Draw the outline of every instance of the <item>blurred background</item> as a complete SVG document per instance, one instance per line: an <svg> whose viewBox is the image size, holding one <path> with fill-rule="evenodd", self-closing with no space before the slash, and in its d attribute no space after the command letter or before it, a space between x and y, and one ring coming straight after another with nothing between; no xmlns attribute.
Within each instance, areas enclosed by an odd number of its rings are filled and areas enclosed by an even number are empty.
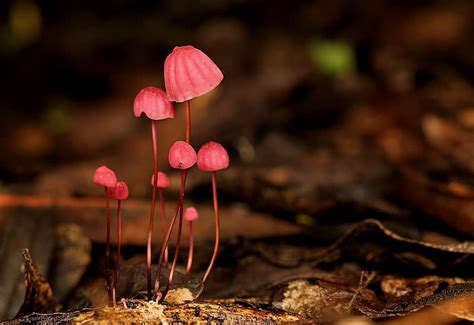
<svg viewBox="0 0 474 325"><path fill-rule="evenodd" d="M208 135L225 142L235 150L236 158L245 163L277 158L255 148L265 144L281 156L299 148L276 148L297 138L313 148L322 144L314 139L345 119L357 119L352 125L370 136L379 131L389 132L379 119L390 119L415 132L423 130L420 115L431 111L455 116L459 109L469 107L472 101L471 81L473 74L472 44L469 39L473 9L469 0L448 3L432 1L367 1L303 1L296 3L280 1L269 6L265 1L176 1L163 3L155 1L104 1L90 6L80 1L56 2L16 0L2 2L0 38L1 95L0 106L2 111L0 176L3 184L35 181L43 174L70 163L92 159L105 160L104 155L138 156L150 154L146 141L147 124L132 117L133 96L142 88L149 85L163 87L163 61L175 45L191 44L205 51L223 70L226 80L216 91L196 104L197 142L206 141ZM413 141L403 141L399 155L416 154ZM174 128L164 123L164 142L175 139ZM129 163L119 167L127 174L137 167ZM397 141L389 136L377 142ZM358 150L348 144L348 150Z"/></svg>
<svg viewBox="0 0 474 325"><path fill-rule="evenodd" d="M237 226L246 215L263 214L280 222L233 230L223 237L271 235L297 231L291 227L348 224L366 217L390 220L399 231L413 238L443 242L471 238L474 230L474 93L472 85L474 78L474 3L470 1L407 1L371 0L269 1L247 0L159 1L105 0L92 3L83 1L7 0L0 2L0 190L3 206L0 227L8 229L7 216L32 215L41 207L40 215L55 216L47 228L61 220L80 225L86 242L91 238L96 258L100 259L103 243L102 212L100 203L78 199L101 198L102 192L91 183L92 172L105 163L129 184L133 205L124 240L130 247L126 259L143 252L145 232L138 234L136 225L146 225L152 158L149 122L132 116L133 99L140 89L150 85L163 88L163 61L176 45L193 45L208 54L224 73L224 81L214 91L192 102L194 148L210 140L222 142L231 153L232 167L220 176L221 198ZM159 122L160 164L168 172L167 151L172 142L184 136L183 105L176 105L176 119ZM189 199L210 208L209 177L194 171L189 178ZM180 175L171 173L172 186L165 196L174 201ZM330 233L321 234L321 241L335 239ZM199 231L213 231L211 222ZM84 270L92 257L85 253ZM39 240L28 239L33 247ZM37 255L47 255L43 247ZM203 238L211 243L212 235ZM44 201L53 196L57 201ZM79 201L64 201L68 197Z"/></svg>

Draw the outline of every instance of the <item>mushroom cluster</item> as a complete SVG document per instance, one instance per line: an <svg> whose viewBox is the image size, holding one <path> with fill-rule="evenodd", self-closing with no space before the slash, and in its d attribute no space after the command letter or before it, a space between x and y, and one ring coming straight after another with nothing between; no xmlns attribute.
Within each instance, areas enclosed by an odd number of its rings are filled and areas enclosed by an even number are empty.
<svg viewBox="0 0 474 325"><path fill-rule="evenodd" d="M230 160L225 148L221 144L212 141L205 144L196 152L191 143L191 100L209 92L219 85L223 78L223 74L217 66L206 54L192 46L177 46L167 57L164 64L164 78L166 91L152 86L144 88L136 95L133 106L134 117L146 116L151 122L151 128L153 159L153 173L151 179L152 190L147 241L147 299L162 302L165 298L172 282L178 258L182 234L183 220L189 223L189 248L186 274L190 273L192 266L194 245L193 240L192 225L198 218L198 212L193 206L184 210L185 189L188 170L197 164L199 170L211 173L212 193L215 223L215 244L210 263L201 281L204 285L214 264L218 252L220 232L216 172L228 168ZM107 287L109 295L109 304L115 305L118 298L115 294L118 277L122 224L121 201L128 197L128 189L125 183L117 180L114 172L103 165L95 171L93 182L105 188L107 232L106 249ZM180 170L180 188L175 209L168 223L163 197L163 190L170 186L170 181L167 175L158 168L158 142L157 121L175 117L174 110L172 102L185 103L186 131L185 141L177 141L169 148L168 161L171 168ZM156 277L153 291L151 270L152 262L152 240L157 196L159 199L163 223L167 228L163 228L164 237L158 260ZM117 260L115 264L114 282L112 287L109 280L110 264L110 211L109 198L117 199ZM168 265L169 261L168 250L169 242L176 225L178 221L175 249L165 289L160 292L160 277L163 264Z"/></svg>
<svg viewBox="0 0 474 325"><path fill-rule="evenodd" d="M107 226L106 235L106 281L109 305L116 306L116 286L118 282L119 272L119 262L121 254L122 217L121 201L127 199L129 195L128 187L124 181L118 181L115 172L106 166L102 166L97 168L93 176L93 181L96 185L103 186L105 190L106 216L106 222ZM116 259L113 286L110 285L110 203L109 198L117 200L117 255Z"/></svg>

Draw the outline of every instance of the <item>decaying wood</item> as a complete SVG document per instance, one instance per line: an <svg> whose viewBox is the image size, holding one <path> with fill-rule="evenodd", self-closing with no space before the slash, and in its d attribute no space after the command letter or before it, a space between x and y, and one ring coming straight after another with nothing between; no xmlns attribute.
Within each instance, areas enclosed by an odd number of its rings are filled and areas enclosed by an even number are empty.
<svg viewBox="0 0 474 325"><path fill-rule="evenodd" d="M257 324L269 324L287 322L300 322L308 320L293 314L257 305L251 302L231 300L214 301L184 304L180 305L160 305L153 302L146 302L139 300L128 300L114 308L108 307L89 309L71 313L41 314L35 314L17 320L21 322L41 321L48 322L66 321L80 323L96 323L123 322L127 323L160 322L164 323L175 322L181 322L185 323L196 322L252 323Z"/></svg>

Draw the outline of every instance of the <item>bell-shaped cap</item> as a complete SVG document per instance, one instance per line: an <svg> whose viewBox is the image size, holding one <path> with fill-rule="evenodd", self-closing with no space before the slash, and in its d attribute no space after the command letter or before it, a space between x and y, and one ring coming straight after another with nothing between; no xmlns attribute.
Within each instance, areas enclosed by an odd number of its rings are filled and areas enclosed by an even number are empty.
<svg viewBox="0 0 474 325"><path fill-rule="evenodd" d="M187 221L191 222L197 220L199 216L197 210L193 207L188 207L184 212L184 213L183 217L185 221Z"/></svg>
<svg viewBox="0 0 474 325"><path fill-rule="evenodd" d="M159 171L158 170L156 187L161 188L163 189L169 187L170 183L169 177L164 173ZM154 179L154 173L151 178L151 184L153 187Z"/></svg>
<svg viewBox="0 0 474 325"><path fill-rule="evenodd" d="M115 172L110 169L106 166L102 166L98 168L97 168L93 176L93 182L97 185L107 187L115 187L117 183L117 178Z"/></svg>
<svg viewBox="0 0 474 325"><path fill-rule="evenodd" d="M206 54L192 46L182 46L174 48L172 53L166 58L164 65L164 77L167 96L170 101L181 102L203 95L218 86L223 79L223 75L221 71L217 66Z"/></svg>
<svg viewBox="0 0 474 325"><path fill-rule="evenodd" d="M174 118L174 111L172 103L168 99L166 93L162 90L158 88L154 87L146 87L139 92L135 98L134 103L134 113L135 117L140 117L144 113L149 119L156 120L160 120L170 118Z"/></svg>
<svg viewBox="0 0 474 325"><path fill-rule="evenodd" d="M199 150L197 156L197 164L199 169L206 172L212 172L228 168L230 161L228 154L224 147L220 144L216 142L211 141L203 145Z"/></svg>
<svg viewBox="0 0 474 325"><path fill-rule="evenodd" d="M125 182L123 181L118 181L115 187L111 187L107 189L107 194L110 198L118 200L123 200L127 199L129 195L129 191L127 186Z"/></svg>
<svg viewBox="0 0 474 325"><path fill-rule="evenodd" d="M196 162L196 153L193 147L189 143L182 141L176 141L171 147L169 151L169 163L171 167L178 169L187 169L193 166Z"/></svg>

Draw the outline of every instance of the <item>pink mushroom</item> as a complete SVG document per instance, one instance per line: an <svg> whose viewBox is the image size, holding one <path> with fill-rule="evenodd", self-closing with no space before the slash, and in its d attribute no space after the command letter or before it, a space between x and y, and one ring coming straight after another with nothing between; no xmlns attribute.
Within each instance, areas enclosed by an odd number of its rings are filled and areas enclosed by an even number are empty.
<svg viewBox="0 0 474 325"><path fill-rule="evenodd" d="M214 62L205 54L192 46L176 46L166 59L164 65L164 77L167 96L170 101L181 102L185 102L186 108L186 142L190 143L191 131L191 125L190 100L209 92L220 84L223 79L223 74Z"/></svg>
<svg viewBox="0 0 474 325"><path fill-rule="evenodd" d="M106 166L102 166L97 168L93 176L93 181L96 185L103 186L105 193L106 215L106 223L107 227L106 232L106 279L108 295L110 306L112 299L112 295L110 283L110 209L109 198L107 192L107 188L111 187L115 187L117 183L117 178L114 172Z"/></svg>
<svg viewBox="0 0 474 325"><path fill-rule="evenodd" d="M162 172L158 172L158 175L157 173L158 178L156 182L154 182L154 175L152 175L151 182L152 187L155 183L158 190L162 218L163 224L163 230L165 237L166 235L166 227L167 223L165 207L163 195L163 189L168 188L170 184L170 182L169 178L166 174ZM165 252L164 261L167 266L168 264L168 249L166 246Z"/></svg>
<svg viewBox="0 0 474 325"><path fill-rule="evenodd" d="M189 247L188 260L186 270L186 274L189 274L191 270L193 258L193 232L192 227L193 221L197 220L199 215L198 214L197 210L193 207L188 207L184 212L184 220L188 222L189 222Z"/></svg>
<svg viewBox="0 0 474 325"><path fill-rule="evenodd" d="M129 191L127 186L124 181L118 181L115 187L109 187L107 191L108 196L113 199L117 199L117 253L116 266L114 276L114 282L112 291L113 299L113 304L115 307L116 299L116 285L118 281L119 273L119 264L121 253L121 248L122 226L122 220L121 201L127 199L129 195Z"/></svg>
<svg viewBox="0 0 474 325"><path fill-rule="evenodd" d="M168 229L158 262L157 275L155 282L156 300L161 301L164 299L172 281L174 272L176 266L181 237L183 213L184 192L185 192L186 171L196 163L197 156L195 150L189 143L182 141L176 141L171 147L169 153L169 164L174 168L181 170L181 174L180 191L176 206L175 212ZM167 286L163 294L159 293L160 278L163 259L165 251L168 246L170 237L175 224L178 213L180 214L175 252L169 275Z"/></svg>
<svg viewBox="0 0 474 325"><path fill-rule="evenodd" d="M208 142L199 149L197 156L197 164L199 169L205 172L212 172L212 183L213 201L215 218L216 228L216 237L214 251L208 268L202 280L202 284L204 284L213 266L218 252L220 235L219 213L218 204L217 189L216 172L228 168L230 161L228 154L224 147L220 144L216 142Z"/></svg>
<svg viewBox="0 0 474 325"><path fill-rule="evenodd" d="M139 92L135 98L134 103L134 115L139 118L143 113L151 120L153 155L154 162L153 167L153 179L157 179L158 169L158 155L156 129L156 121L174 117L174 110L172 104L168 99L164 91L155 87L146 87ZM154 214L156 202L156 186L152 186L152 201L151 205L147 244L147 284L148 298L151 299L151 248Z"/></svg>

